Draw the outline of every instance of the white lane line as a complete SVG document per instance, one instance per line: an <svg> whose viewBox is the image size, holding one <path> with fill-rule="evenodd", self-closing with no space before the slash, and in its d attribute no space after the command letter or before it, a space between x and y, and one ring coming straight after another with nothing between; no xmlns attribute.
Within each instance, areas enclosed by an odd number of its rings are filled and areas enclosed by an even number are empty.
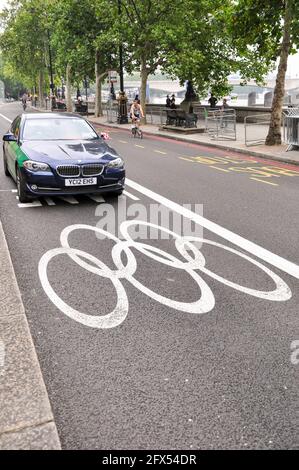
<svg viewBox="0 0 299 470"><path fill-rule="evenodd" d="M133 189L139 192L174 211L191 220L212 232L252 254L257 257L276 267L299 280L299 266L296 264L283 258L256 244L215 223L192 211L162 196L127 178L126 179L126 184Z"/></svg>
<svg viewBox="0 0 299 470"><path fill-rule="evenodd" d="M128 197L135 201L141 200L139 198L132 194L127 191L123 191L123 194Z"/></svg>
<svg viewBox="0 0 299 470"><path fill-rule="evenodd" d="M11 123L12 123L12 120L8 118L4 115L0 113L0 117L1 117L7 121Z"/></svg>
<svg viewBox="0 0 299 470"><path fill-rule="evenodd" d="M18 207L21 208L28 208L41 207L42 205L40 201L39 200L35 200L37 201L34 201L30 203L18 203Z"/></svg>
<svg viewBox="0 0 299 470"><path fill-rule="evenodd" d="M252 180L259 181L257 182L263 183L274 186L279 186L278 184L267 181L262 180L254 177L249 178Z"/></svg>
<svg viewBox="0 0 299 470"><path fill-rule="evenodd" d="M44 197L44 198L47 203L47 205L51 206L55 206L56 204L53 200L52 198L48 197Z"/></svg>
<svg viewBox="0 0 299 470"><path fill-rule="evenodd" d="M104 203L105 201L105 199L101 196L100 195L88 194L89 195L85 195L93 201L99 203Z"/></svg>
<svg viewBox="0 0 299 470"><path fill-rule="evenodd" d="M13 193L17 193L17 189L12 189L11 192Z"/></svg>
<svg viewBox="0 0 299 470"><path fill-rule="evenodd" d="M73 197L71 196L58 196L60 199L70 204L79 204L79 201Z"/></svg>
<svg viewBox="0 0 299 470"><path fill-rule="evenodd" d="M16 192L16 190L6 189L1 189L0 192Z"/></svg>

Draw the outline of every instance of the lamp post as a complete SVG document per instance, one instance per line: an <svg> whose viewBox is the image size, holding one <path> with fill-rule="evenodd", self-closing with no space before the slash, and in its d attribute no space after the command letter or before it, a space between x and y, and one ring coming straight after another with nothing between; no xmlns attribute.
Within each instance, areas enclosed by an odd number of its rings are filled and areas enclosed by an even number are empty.
<svg viewBox="0 0 299 470"><path fill-rule="evenodd" d="M122 42L120 42L119 47L119 66L120 86L119 105L118 116L118 123L121 124L127 124L128 122L127 109L127 99L125 95L124 88L123 65L123 51ZM118 6L119 24L121 24L121 0L118 0Z"/></svg>
<svg viewBox="0 0 299 470"><path fill-rule="evenodd" d="M49 60L50 80L50 90L51 108L52 110L56 108L56 99L54 93L54 88L55 88L53 76L53 72L52 53L50 41L50 34L49 29L47 29L48 47Z"/></svg>
<svg viewBox="0 0 299 470"><path fill-rule="evenodd" d="M88 81L87 76L85 76L84 80L83 84L84 83L85 90L86 104L86 114L88 117L88 88L89 84Z"/></svg>

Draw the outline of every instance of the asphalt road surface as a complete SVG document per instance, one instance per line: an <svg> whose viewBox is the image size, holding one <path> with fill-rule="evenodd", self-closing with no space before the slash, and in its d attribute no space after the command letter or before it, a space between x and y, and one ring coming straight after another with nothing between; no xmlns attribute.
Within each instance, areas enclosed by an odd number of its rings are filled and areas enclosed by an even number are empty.
<svg viewBox="0 0 299 470"><path fill-rule="evenodd" d="M14 182L0 171L0 214L61 441L64 449L293 449L298 448L298 367L291 360L292 342L298 338L299 292L299 168L165 139L147 136L142 140L133 139L125 130L110 130L111 144L125 159L127 174L126 194L118 199L88 197L41 199L25 206L17 202ZM11 121L21 110L21 103L0 106L0 129L3 134ZM130 224L124 221L136 219Z"/></svg>

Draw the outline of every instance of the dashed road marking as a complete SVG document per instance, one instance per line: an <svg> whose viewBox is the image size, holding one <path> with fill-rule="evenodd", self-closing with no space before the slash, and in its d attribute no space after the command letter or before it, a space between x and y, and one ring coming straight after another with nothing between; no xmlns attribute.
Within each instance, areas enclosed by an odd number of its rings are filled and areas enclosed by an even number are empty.
<svg viewBox="0 0 299 470"><path fill-rule="evenodd" d="M225 169L214 166L209 166L209 168L212 168L217 170L220 171L228 173L231 171Z"/></svg>
<svg viewBox="0 0 299 470"><path fill-rule="evenodd" d="M252 177L249 179L253 180L263 183L274 186L280 186L276 183L274 183L267 181L266 181L256 178Z"/></svg>
<svg viewBox="0 0 299 470"><path fill-rule="evenodd" d="M153 151L156 153L158 153L163 155L167 155L167 153L162 151L156 150Z"/></svg>
<svg viewBox="0 0 299 470"><path fill-rule="evenodd" d="M86 196L95 202L100 203L104 203L105 201L105 199L100 195L89 194L87 195Z"/></svg>
<svg viewBox="0 0 299 470"><path fill-rule="evenodd" d="M79 201L73 197L71 196L57 196L61 199L66 202L70 204L79 204Z"/></svg>
<svg viewBox="0 0 299 470"><path fill-rule="evenodd" d="M123 140L119 140L120 144L121 143L127 144L128 142Z"/></svg>
<svg viewBox="0 0 299 470"><path fill-rule="evenodd" d="M53 199L49 197L48 197L44 197L45 200L49 206L53 206L57 204L53 201Z"/></svg>
<svg viewBox="0 0 299 470"><path fill-rule="evenodd" d="M29 208L38 207L42 207L42 205L40 201L39 200L35 200L37 201L34 201L30 203L18 203L18 207L21 208Z"/></svg>
<svg viewBox="0 0 299 470"><path fill-rule="evenodd" d="M146 147L136 144L135 143L135 147L138 147L143 149Z"/></svg>

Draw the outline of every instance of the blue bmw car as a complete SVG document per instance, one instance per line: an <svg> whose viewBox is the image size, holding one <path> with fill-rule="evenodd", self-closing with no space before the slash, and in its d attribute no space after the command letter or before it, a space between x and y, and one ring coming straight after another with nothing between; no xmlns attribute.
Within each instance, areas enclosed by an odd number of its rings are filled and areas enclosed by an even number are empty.
<svg viewBox="0 0 299 470"><path fill-rule="evenodd" d="M69 113L33 113L20 115L14 120L8 133L3 136L3 158L5 175L12 176L17 185L18 195L20 203L28 202L34 198L42 196L87 194L96 193L112 193L116 195L121 195L124 189L125 179L124 161L104 140L85 119L80 116Z"/></svg>

